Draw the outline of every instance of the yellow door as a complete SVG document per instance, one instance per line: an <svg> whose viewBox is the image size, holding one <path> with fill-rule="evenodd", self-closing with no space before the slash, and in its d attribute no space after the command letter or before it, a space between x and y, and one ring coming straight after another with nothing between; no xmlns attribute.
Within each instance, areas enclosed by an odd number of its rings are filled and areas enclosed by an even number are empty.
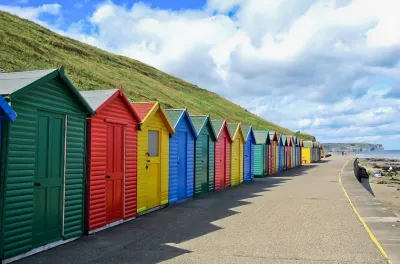
<svg viewBox="0 0 400 264"><path fill-rule="evenodd" d="M242 183L243 181L243 145L244 143L241 138L239 138L238 155L238 163L239 179L239 183Z"/></svg>
<svg viewBox="0 0 400 264"><path fill-rule="evenodd" d="M161 186L160 163L160 156L161 136L161 132L159 128L148 128L148 148L146 164L146 173L145 177L146 181L146 205L147 209L159 206L161 203L161 199L160 195L161 191Z"/></svg>
<svg viewBox="0 0 400 264"><path fill-rule="evenodd" d="M232 144L231 163L231 185L233 186L238 185L239 181L239 161L238 157L239 147L239 139L236 139Z"/></svg>

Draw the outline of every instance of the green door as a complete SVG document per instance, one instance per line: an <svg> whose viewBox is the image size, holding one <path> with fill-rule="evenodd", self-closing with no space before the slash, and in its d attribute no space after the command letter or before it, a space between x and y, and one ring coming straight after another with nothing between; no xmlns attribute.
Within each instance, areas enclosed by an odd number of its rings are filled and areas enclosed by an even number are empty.
<svg viewBox="0 0 400 264"><path fill-rule="evenodd" d="M65 154L64 150L65 146L65 116L57 114L44 112L38 112L37 133L36 169L34 181L34 199L33 222L33 246L36 247L62 239L62 218L64 166Z"/></svg>
<svg viewBox="0 0 400 264"><path fill-rule="evenodd" d="M202 165L202 170L201 185L202 193L207 193L208 191L208 165L209 145L209 136L207 135L203 135L201 136L202 152L202 161L201 159Z"/></svg>

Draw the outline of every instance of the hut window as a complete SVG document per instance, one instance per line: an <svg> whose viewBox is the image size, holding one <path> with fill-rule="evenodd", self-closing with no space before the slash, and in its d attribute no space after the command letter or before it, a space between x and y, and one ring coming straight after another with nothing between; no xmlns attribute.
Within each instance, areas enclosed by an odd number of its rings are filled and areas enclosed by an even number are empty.
<svg viewBox="0 0 400 264"><path fill-rule="evenodd" d="M159 131L155 130L149 130L148 133L148 152L150 157L155 157L159 156Z"/></svg>

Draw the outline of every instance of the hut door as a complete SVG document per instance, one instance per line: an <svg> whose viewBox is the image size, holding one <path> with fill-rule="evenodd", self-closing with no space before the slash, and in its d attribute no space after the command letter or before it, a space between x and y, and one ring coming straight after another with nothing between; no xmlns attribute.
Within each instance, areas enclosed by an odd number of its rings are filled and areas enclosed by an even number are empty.
<svg viewBox="0 0 400 264"><path fill-rule="evenodd" d="M105 177L106 185L106 217L107 223L109 223L122 219L123 215L123 199L124 165L124 128L122 125L112 124L107 124L106 157L106 173Z"/></svg>
<svg viewBox="0 0 400 264"><path fill-rule="evenodd" d="M208 183L209 185L208 176L208 162L209 142L209 136L207 135L202 135L200 140L202 144L202 156L201 160L202 164L202 174L201 185L202 193L204 193L208 192Z"/></svg>
<svg viewBox="0 0 400 264"><path fill-rule="evenodd" d="M264 175L268 175L269 165L269 145L263 145L265 149L264 162L265 171L264 169Z"/></svg>
<svg viewBox="0 0 400 264"><path fill-rule="evenodd" d="M227 147L226 138L223 137L221 140L222 140L222 144L220 144L220 153L221 157L220 158L221 162L220 167L221 165L221 175L220 177L221 181L221 185L220 183L221 188L225 188L226 184L226 156L227 154L226 149Z"/></svg>
<svg viewBox="0 0 400 264"><path fill-rule="evenodd" d="M161 169L160 158L161 152L160 148L161 144L161 129L151 128L148 131L148 148L146 170L146 181L147 185L146 194L146 207L151 208L159 206L161 203Z"/></svg>
<svg viewBox="0 0 400 264"><path fill-rule="evenodd" d="M178 161L177 159L178 165L178 200L180 200L186 198L186 183L187 175L186 171L187 153L187 133L183 132L177 132L176 136L178 137Z"/></svg>
<svg viewBox="0 0 400 264"><path fill-rule="evenodd" d="M64 180L65 146L65 116L46 112L38 112L37 120L36 149L36 168L34 180L33 217L33 246L36 247L62 239L62 215Z"/></svg>

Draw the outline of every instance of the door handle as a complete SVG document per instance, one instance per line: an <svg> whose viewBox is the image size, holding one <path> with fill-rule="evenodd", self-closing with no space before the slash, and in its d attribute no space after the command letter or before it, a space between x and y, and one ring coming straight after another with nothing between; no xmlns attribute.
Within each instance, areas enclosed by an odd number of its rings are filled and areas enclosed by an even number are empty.
<svg viewBox="0 0 400 264"><path fill-rule="evenodd" d="M146 165L146 169L148 169L148 165Z"/></svg>
<svg viewBox="0 0 400 264"><path fill-rule="evenodd" d="M34 182L34 186L36 187L40 187L42 185L38 182Z"/></svg>
<svg viewBox="0 0 400 264"><path fill-rule="evenodd" d="M107 174L105 178L108 179L110 179L112 177L108 175Z"/></svg>
<svg viewBox="0 0 400 264"><path fill-rule="evenodd" d="M147 162L150 162L152 160L147 160Z"/></svg>

